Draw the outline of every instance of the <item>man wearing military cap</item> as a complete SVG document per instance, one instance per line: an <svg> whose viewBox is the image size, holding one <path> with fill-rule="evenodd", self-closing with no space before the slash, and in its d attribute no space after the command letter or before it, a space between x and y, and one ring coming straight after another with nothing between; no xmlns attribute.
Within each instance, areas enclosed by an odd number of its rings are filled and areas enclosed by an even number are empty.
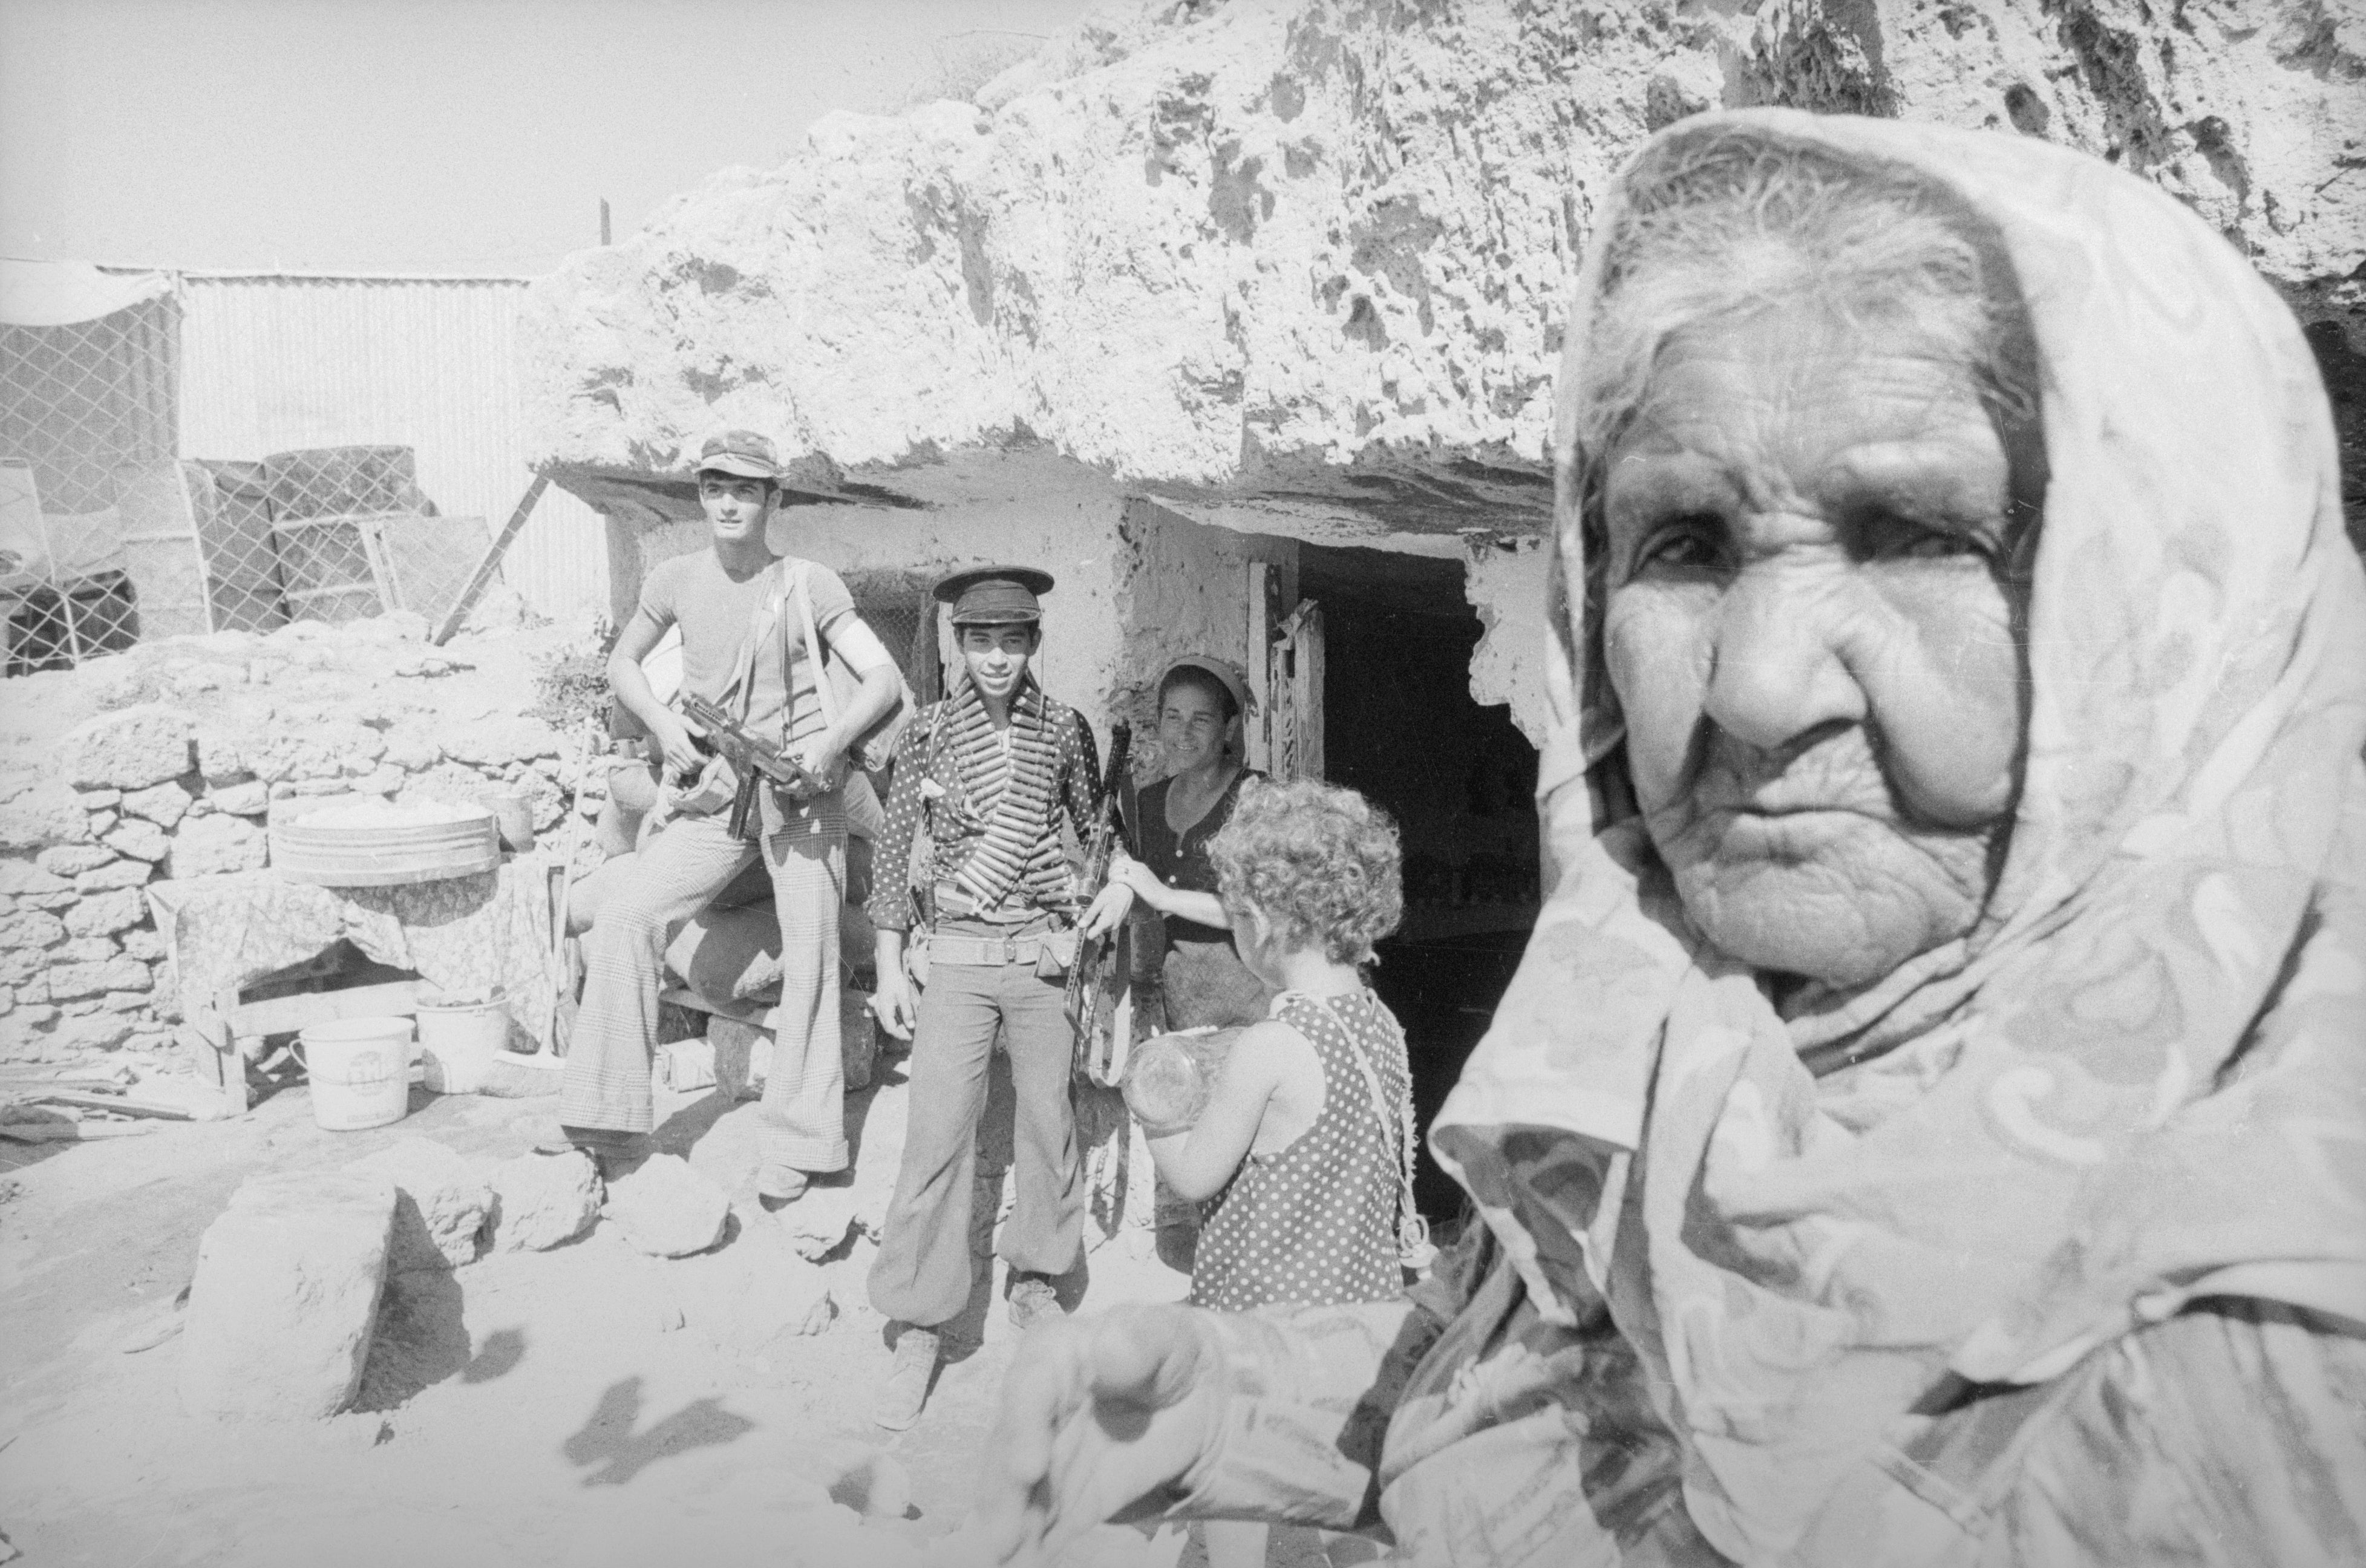
<svg viewBox="0 0 2366 1568"><path fill-rule="evenodd" d="M973 1287L970 1228L977 1125L986 1100L986 1067L998 1033L1008 1055L1016 1100L1013 1160L1016 1204L997 1248L1008 1266L1009 1314L1021 1326L1061 1311L1051 1282L1080 1258L1083 1204L1070 1081L1074 1034L1064 1012L1064 961L1072 952L1076 883L1059 831L1064 818L1082 842L1097 818L1099 781L1095 741L1082 715L1045 694L1033 669L1049 574L1029 567L995 566L952 574L935 586L935 598L950 605L962 662L954 690L909 728L899 750L877 865L905 866L915 832L924 829L935 849L921 873L927 986L917 1004L906 968L907 931L916 923L911 890L883 870L868 908L877 931L878 991L872 1004L889 1032L912 1040L907 1135L899 1175L869 1281L872 1303L903 1329L874 1418L896 1430L918 1420L938 1362L940 1327L961 1313Z"/></svg>
<svg viewBox="0 0 2366 1568"><path fill-rule="evenodd" d="M665 946L670 935L761 857L769 873L782 940L782 993L772 1067L760 1110L759 1195L774 1203L800 1197L811 1177L847 1167L839 1003L839 916L845 897L848 752L895 704L903 686L890 655L861 618L841 579L819 563L775 555L766 535L778 505L780 468L770 440L741 429L705 441L695 473L712 547L664 560L647 574L637 610L612 651L607 671L614 697L644 728L671 784L662 803L670 819L638 850L631 870L602 901L584 941L587 974L578 1022L569 1044L557 1123L536 1144L553 1152L573 1145L607 1158L631 1155L652 1122L651 1069ZM711 702L748 730L793 755L820 787L799 792L763 787L754 841L732 834L726 818L737 781L702 747L699 728L655 694L641 664L670 626L681 630L683 690ZM860 687L842 704L826 694L806 636L807 608L825 659L854 671Z"/></svg>

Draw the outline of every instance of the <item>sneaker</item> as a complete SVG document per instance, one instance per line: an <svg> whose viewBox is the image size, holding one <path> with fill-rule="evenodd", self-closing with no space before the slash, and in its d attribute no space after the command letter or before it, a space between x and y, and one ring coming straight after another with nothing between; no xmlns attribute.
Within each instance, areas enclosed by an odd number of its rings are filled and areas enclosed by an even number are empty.
<svg viewBox="0 0 2366 1568"><path fill-rule="evenodd" d="M756 1179L757 1194L769 1212L794 1202L805 1194L810 1183L808 1174L787 1165L768 1163L760 1168Z"/></svg>
<svg viewBox="0 0 2366 1568"><path fill-rule="evenodd" d="M1023 1332L1037 1324L1065 1315L1050 1278L1039 1273L1020 1272L1012 1275L1007 1292L1009 1320Z"/></svg>
<svg viewBox="0 0 2366 1568"><path fill-rule="evenodd" d="M938 1331L907 1325L897 1340L893 1365L877 1398L873 1413L874 1423L890 1431L904 1431L916 1424L925 1405L939 1359L940 1337Z"/></svg>

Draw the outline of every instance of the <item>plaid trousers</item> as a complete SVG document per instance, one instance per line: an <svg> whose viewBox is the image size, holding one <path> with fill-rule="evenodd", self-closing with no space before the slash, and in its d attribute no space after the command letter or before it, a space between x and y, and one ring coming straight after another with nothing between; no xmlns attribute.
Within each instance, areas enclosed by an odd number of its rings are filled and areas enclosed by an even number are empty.
<svg viewBox="0 0 2366 1568"><path fill-rule="evenodd" d="M847 1167L839 1011L839 910L846 894L846 818L837 792L798 804L766 792L760 844L732 839L723 813L676 818L650 839L637 856L637 876L608 898L583 941L588 976L569 1052L558 1119L569 1127L646 1133L654 1121L651 1081L664 950L672 934L761 853L772 880L782 940L783 980L772 1066L759 1110L760 1159L818 1174Z"/></svg>

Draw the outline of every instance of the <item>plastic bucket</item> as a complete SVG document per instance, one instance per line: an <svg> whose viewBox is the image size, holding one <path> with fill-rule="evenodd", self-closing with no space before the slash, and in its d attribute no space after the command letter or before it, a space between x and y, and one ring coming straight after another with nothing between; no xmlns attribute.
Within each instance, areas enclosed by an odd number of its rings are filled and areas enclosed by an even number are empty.
<svg viewBox="0 0 2366 1568"><path fill-rule="evenodd" d="M508 1041L510 1020L504 1002L497 998L489 1001L443 1004L421 1003L416 1015L419 1043L423 1059L425 1087L435 1092L448 1095L480 1091Z"/></svg>
<svg viewBox="0 0 2366 1568"><path fill-rule="evenodd" d="M300 1052L310 1083L313 1115L321 1128L335 1131L368 1129L400 1121L407 1113L412 1022L404 1017L374 1017L335 1021L309 1026L300 1032Z"/></svg>

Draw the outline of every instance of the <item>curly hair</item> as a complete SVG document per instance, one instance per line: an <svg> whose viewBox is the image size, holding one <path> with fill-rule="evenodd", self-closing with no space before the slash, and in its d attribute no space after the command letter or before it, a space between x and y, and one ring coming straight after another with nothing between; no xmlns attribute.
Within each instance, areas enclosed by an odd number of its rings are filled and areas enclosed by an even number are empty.
<svg viewBox="0 0 2366 1568"><path fill-rule="evenodd" d="M1227 823L1210 842L1209 852L1218 874L1220 897L1229 910L1253 905L1275 924L1288 947L1321 945L1333 962L1361 964L1373 959L1373 943L1399 927L1403 909L1399 833L1386 813L1352 789L1310 781L1245 781Z"/></svg>

